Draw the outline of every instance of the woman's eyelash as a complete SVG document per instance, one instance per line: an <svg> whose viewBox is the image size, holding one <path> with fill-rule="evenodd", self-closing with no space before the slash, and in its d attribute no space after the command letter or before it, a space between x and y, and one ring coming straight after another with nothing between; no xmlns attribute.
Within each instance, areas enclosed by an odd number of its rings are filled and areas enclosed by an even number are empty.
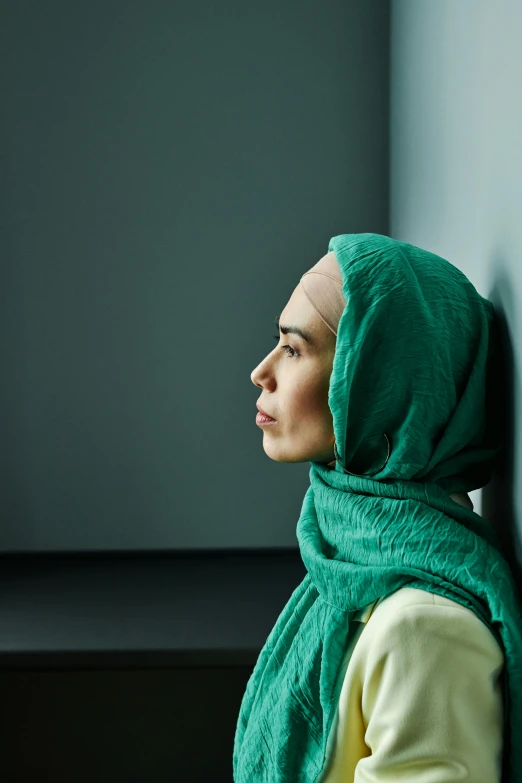
<svg viewBox="0 0 522 783"><path fill-rule="evenodd" d="M287 350L287 354L291 357L294 357L299 355L299 353L289 345L281 346L281 347ZM274 335L274 339L278 341L280 339L279 335Z"/></svg>

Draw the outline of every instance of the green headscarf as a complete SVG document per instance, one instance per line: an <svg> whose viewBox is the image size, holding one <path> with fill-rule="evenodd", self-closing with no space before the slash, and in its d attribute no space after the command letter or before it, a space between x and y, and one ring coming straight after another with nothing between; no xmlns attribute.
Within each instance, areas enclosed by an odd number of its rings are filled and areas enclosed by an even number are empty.
<svg viewBox="0 0 522 783"><path fill-rule="evenodd" d="M308 572L281 612L259 656L246 687L237 722L233 755L234 783L315 783L324 768L328 735L336 706L334 699L336 681L346 646L352 612L407 585L445 596L474 611L491 630L505 653L504 771L512 783L522 783L522 612L513 576L493 527L476 513L454 502L448 494L479 489L489 482L502 443L497 423L494 383L498 376L499 328L492 302L482 297L459 269L435 254L377 233L343 234L330 239L328 251L334 251L341 270L346 304L339 325L328 399L340 461L353 473L377 472L370 477L346 474L338 461L334 469L314 461L296 530L302 560ZM385 432L391 443L388 461Z"/></svg>

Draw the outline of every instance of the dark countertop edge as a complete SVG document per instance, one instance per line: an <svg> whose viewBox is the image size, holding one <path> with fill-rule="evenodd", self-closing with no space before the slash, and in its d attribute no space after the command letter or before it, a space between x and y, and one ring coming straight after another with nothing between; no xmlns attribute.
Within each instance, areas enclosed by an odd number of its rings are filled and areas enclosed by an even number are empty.
<svg viewBox="0 0 522 783"><path fill-rule="evenodd" d="M283 548L203 550L172 550L105 552L0 553L0 607L2 611L2 632L9 644L0 647L0 669L9 670L131 668L253 667L261 649L263 642L293 586L295 567L301 572L302 564L299 547ZM186 576L188 585L193 575L205 570L206 563L214 581L222 568L226 579L222 597L224 632L222 639L214 630L214 643L207 646L203 639L193 638L185 647L174 638L155 629L150 634L148 648L130 637L128 647L124 642L130 622L137 625L149 605L160 619L163 612L168 623L173 619L165 593L171 588L178 591ZM105 624L108 606L113 602L115 625L122 610L125 618L119 638L109 633L105 644L86 645L85 625L92 624L93 642L100 635L94 595L92 612L88 598L93 585L98 584L109 588L109 597L103 608ZM237 637L226 639L232 618L244 616L255 612L265 630L260 636L245 628L244 646L237 644ZM56 631L74 609L75 601L86 618L81 620L81 641L76 649ZM134 608L126 605L125 582L137 576L147 585L146 600ZM244 600L229 602L227 594L236 595L235 581L236 567L238 589L254 574L254 587L245 592ZM56 636L56 649L49 648L38 613L51 617L49 638ZM164 577L177 562L185 570L173 572L182 575L169 585ZM270 598L266 602L259 592L265 579L270 586ZM10 589L16 590L18 608L14 611L9 608ZM216 604L209 592L209 606L216 616ZM110 591L112 581L119 586L111 598ZM18 649L12 643L22 629ZM205 612L205 584L199 597L203 596L202 608ZM36 616L39 620L32 635L31 624ZM281 590L281 602L277 597L279 583ZM267 613L273 618L267 622Z"/></svg>
<svg viewBox="0 0 522 783"><path fill-rule="evenodd" d="M290 547L236 548L210 549L148 549L126 550L98 550L60 551L52 550L40 552L0 552L0 568L4 562L27 561L62 560L66 561L79 560L104 561L111 560L118 561L132 559L152 560L159 559L182 560L195 559L234 560L269 557L299 557L299 546Z"/></svg>
<svg viewBox="0 0 522 783"><path fill-rule="evenodd" d="M41 651L0 653L0 671L21 671L56 670L61 672L65 670L139 669L198 668L245 668L252 669L259 655L259 650L178 650L166 651L162 650L138 651L123 650L105 651L47 651Z"/></svg>

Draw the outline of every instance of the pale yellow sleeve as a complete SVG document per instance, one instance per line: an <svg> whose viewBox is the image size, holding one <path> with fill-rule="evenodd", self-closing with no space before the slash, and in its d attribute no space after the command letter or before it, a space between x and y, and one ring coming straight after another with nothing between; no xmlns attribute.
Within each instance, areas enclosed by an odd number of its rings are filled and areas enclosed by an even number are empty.
<svg viewBox="0 0 522 783"><path fill-rule="evenodd" d="M469 608L416 604L403 607L378 621L369 636L362 690L362 708L365 730L365 741L372 754L359 760L355 770L354 783L377 783L387 781L406 783L499 783L501 778L503 716L502 678L504 661L503 650L491 632Z"/></svg>

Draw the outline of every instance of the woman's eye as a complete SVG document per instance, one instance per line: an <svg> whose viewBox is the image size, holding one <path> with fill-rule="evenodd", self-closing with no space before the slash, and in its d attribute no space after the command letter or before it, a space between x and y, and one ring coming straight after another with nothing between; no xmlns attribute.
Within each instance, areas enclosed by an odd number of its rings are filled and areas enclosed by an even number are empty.
<svg viewBox="0 0 522 783"><path fill-rule="evenodd" d="M297 356L300 354L298 352L289 345L281 346L281 348L285 349L287 352L288 356L293 357ZM275 340L279 341L279 335L275 335L274 338Z"/></svg>

